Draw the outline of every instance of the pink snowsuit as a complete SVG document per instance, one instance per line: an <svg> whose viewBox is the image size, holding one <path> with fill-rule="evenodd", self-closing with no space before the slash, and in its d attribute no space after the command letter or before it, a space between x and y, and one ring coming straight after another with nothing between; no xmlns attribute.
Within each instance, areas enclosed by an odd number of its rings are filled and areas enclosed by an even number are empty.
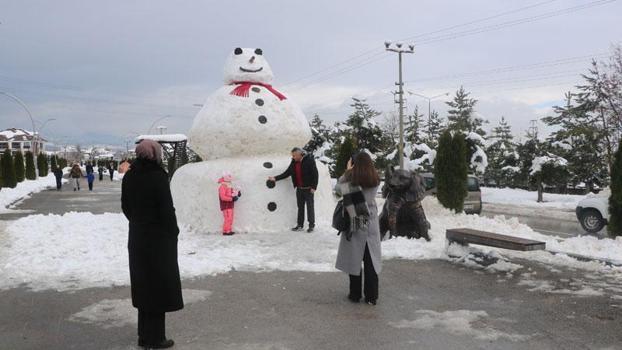
<svg viewBox="0 0 622 350"><path fill-rule="evenodd" d="M223 233L228 233L232 232L232 228L234 217L234 201L233 197L237 196L237 190L234 189L221 182L219 189L219 193L220 205L224 220L223 225Z"/></svg>

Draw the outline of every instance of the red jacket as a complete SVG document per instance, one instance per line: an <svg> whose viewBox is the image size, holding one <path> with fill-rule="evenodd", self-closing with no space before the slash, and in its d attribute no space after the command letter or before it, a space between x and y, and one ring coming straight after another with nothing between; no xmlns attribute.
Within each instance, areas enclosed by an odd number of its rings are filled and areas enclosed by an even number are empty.
<svg viewBox="0 0 622 350"><path fill-rule="evenodd" d="M219 192L220 206L221 210L229 209L233 209L234 207L234 201L233 197L237 196L237 192L235 189L231 188L224 184L221 184L219 188Z"/></svg>

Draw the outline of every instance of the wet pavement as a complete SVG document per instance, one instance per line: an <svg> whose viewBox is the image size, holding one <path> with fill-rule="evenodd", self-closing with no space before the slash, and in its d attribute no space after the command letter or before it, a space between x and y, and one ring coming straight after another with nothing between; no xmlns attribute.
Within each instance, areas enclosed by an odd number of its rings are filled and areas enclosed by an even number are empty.
<svg viewBox="0 0 622 350"><path fill-rule="evenodd" d="M426 260L422 261L386 260L380 278L380 297L378 305L354 304L347 300L347 276L337 272L236 272L182 281L187 305L183 311L167 314L167 334L176 340L178 349L519 349L622 349L622 274L614 269L588 271L541 264L524 260L512 260L509 269L497 270L478 265L473 261ZM50 290L34 292L24 287L0 291L0 349L136 349L135 309L131 307L129 286L115 286L62 292ZM67 211L120 212L120 182L103 181L93 191L43 191L17 205L20 210L60 214ZM16 218L27 213L10 213Z"/></svg>

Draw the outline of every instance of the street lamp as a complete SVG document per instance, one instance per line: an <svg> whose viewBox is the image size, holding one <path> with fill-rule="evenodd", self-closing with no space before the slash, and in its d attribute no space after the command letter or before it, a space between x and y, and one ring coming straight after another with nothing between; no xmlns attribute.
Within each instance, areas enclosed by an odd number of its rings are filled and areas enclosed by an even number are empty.
<svg viewBox="0 0 622 350"><path fill-rule="evenodd" d="M449 96L449 92L430 97L420 94L409 91L407 92L411 95L413 95L426 99L428 102L428 136L431 137L429 128L431 120L431 101L434 99L445 96Z"/></svg>
<svg viewBox="0 0 622 350"><path fill-rule="evenodd" d="M27 113L30 119L32 124L33 134L33 140L35 140L36 135L36 131L35 122L29 109L26 105L21 99L14 95L10 93L2 91L0 91L0 94L5 96L9 98L19 104ZM36 151L36 148L33 150Z"/></svg>
<svg viewBox="0 0 622 350"><path fill-rule="evenodd" d="M166 115L157 119L153 122L148 130L147 134L150 134L152 130L156 123L167 118L171 117L171 115Z"/></svg>
<svg viewBox="0 0 622 350"><path fill-rule="evenodd" d="M404 169L404 156L403 152L404 144L404 101L403 96L404 90L403 90L402 67L402 54L407 53L414 54L414 45L410 44L407 45L407 48L403 48L404 44L399 42L394 44L389 41L384 41L385 50L388 51L398 53L399 73L399 81L395 84L398 85L398 89L397 93L399 96L399 143L398 147L399 157L398 156L400 169Z"/></svg>

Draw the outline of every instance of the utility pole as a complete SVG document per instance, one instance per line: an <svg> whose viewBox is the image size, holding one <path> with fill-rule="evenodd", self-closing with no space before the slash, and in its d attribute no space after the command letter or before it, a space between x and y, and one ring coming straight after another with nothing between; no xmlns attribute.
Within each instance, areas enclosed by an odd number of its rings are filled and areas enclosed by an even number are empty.
<svg viewBox="0 0 622 350"><path fill-rule="evenodd" d="M395 93L398 95L399 111L399 142L398 146L399 158L399 163L400 169L404 170L404 101L403 96L404 92L403 88L402 69L402 53L414 53L414 45L410 44L406 46L409 48L403 48L403 43L395 43L393 48L392 42L386 41L385 46L386 51L396 52L398 56L399 73L398 78L399 79L397 83L395 83L398 87L398 91Z"/></svg>

